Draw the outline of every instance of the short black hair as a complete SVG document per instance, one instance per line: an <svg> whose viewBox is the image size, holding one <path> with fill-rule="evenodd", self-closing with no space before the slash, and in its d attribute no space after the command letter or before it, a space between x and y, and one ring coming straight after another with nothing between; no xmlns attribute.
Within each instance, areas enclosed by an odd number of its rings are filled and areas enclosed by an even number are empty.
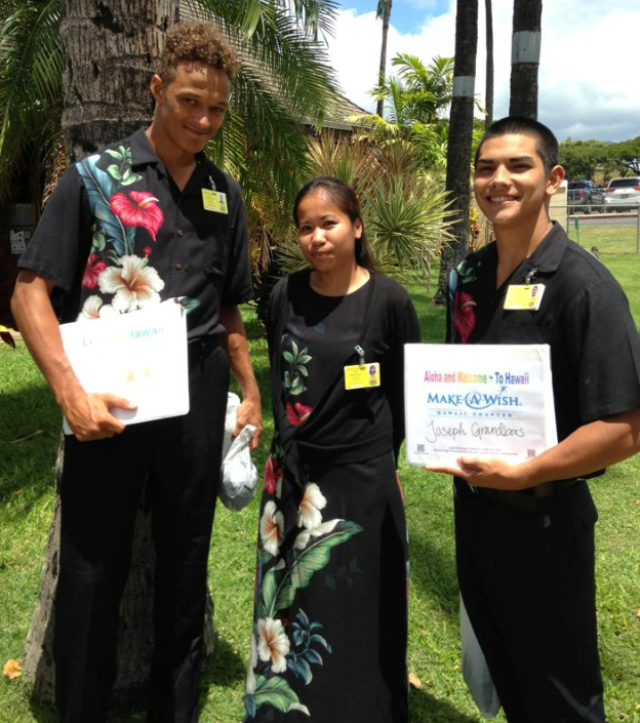
<svg viewBox="0 0 640 723"><path fill-rule="evenodd" d="M492 123L485 132L477 148L474 161L474 169L477 164L483 144L489 139L505 135L527 135L536 139L536 151L541 158L546 172L549 173L554 166L559 165L559 146L557 138L549 128L535 119L517 116L508 116Z"/></svg>

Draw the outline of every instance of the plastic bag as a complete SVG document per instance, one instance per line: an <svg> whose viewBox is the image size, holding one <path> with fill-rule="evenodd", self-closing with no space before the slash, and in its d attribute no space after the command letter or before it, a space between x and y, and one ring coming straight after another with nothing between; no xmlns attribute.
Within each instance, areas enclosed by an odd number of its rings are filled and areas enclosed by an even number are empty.
<svg viewBox="0 0 640 723"><path fill-rule="evenodd" d="M237 411L241 403L239 396L233 392L229 392L226 410L224 434L222 450L222 460L224 461L227 454L231 446L233 440L232 436L237 422Z"/></svg>
<svg viewBox="0 0 640 723"><path fill-rule="evenodd" d="M482 716L486 718L494 718L502 707L483 653L472 626L461 595L460 597L460 623L462 650L462 671L465 682Z"/></svg>
<svg viewBox="0 0 640 723"><path fill-rule="evenodd" d="M240 402L237 395L229 393L225 425L225 433L223 443L223 457L221 481L218 496L226 507L233 511L239 511L248 505L255 496L257 491L258 474L250 454L250 444L256 429L253 425L246 425L233 441L232 434L236 426L237 412Z"/></svg>

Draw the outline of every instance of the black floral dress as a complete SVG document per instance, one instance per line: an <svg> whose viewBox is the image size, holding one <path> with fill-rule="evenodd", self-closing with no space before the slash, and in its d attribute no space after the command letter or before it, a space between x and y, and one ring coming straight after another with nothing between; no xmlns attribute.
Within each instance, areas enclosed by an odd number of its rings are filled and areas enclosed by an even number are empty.
<svg viewBox="0 0 640 723"><path fill-rule="evenodd" d="M304 274L281 312L272 358L277 354L276 431L266 466L259 527L256 597L246 701L246 721L319 721L323 723L405 723L408 719L406 653L407 625L407 542L405 518L396 467L389 414L372 415L371 400L401 389L401 384L373 390L345 391L341 369L362 338L363 323L371 306L371 281L347 296L336 298L315 294ZM369 338L367 363L380 361L382 374L398 374L398 339L388 339L378 346ZM316 411L326 420L293 451L290 443L306 425L314 429ZM385 441L358 453L358 435ZM418 335L414 309L409 300L412 333L403 341L416 341Z"/></svg>

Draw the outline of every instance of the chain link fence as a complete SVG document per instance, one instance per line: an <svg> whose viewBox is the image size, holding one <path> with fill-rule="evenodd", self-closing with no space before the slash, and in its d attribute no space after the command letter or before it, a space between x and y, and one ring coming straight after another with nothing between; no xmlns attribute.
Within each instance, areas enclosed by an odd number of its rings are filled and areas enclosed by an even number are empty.
<svg viewBox="0 0 640 723"><path fill-rule="evenodd" d="M610 254L640 254L640 208L626 212L603 213L595 211L586 214L579 206L552 204L549 209L550 217L564 228L570 238L584 248L598 256ZM473 242L473 247L481 247L493 239L492 227L481 212L475 206L476 219L476 232Z"/></svg>
<svg viewBox="0 0 640 723"><path fill-rule="evenodd" d="M580 207L564 206L550 206L550 216L563 226L571 239L588 250L593 251L596 255L607 254L640 254L640 209L622 212L604 213L595 212L589 213L579 212Z"/></svg>

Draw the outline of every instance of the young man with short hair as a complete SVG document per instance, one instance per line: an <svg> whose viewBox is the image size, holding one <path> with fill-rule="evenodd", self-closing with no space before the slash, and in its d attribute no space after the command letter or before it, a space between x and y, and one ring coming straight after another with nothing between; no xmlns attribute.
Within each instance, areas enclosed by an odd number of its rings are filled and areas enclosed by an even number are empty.
<svg viewBox="0 0 640 723"><path fill-rule="evenodd" d="M436 469L454 474L457 562L461 594L510 723L605 723L597 643L594 566L594 525L598 517L586 480L603 474L606 467L637 452L640 447L640 342L625 295L612 275L590 254L568 239L562 227L549 220L549 200L565 176L558 160L558 143L551 131L533 119L510 117L493 123L482 140L476 155L474 190L479 207L494 227L495 242L467 257L451 274L448 342L478 344L550 344L559 445L520 465L497 459L461 457L456 468ZM535 285L537 302L534 310L513 310L505 301L509 286Z"/></svg>
<svg viewBox="0 0 640 723"><path fill-rule="evenodd" d="M206 159L203 151L225 120L236 64L235 56L210 23L178 25L168 32L159 71L150 81L155 107L152 125L73 165L63 176L22 259L12 307L25 340L51 388L74 434L65 438L65 459L60 491L62 503L60 563L55 622L56 703L66 723L99 723L104 720L107 702L116 674L116 634L120 599L128 575L133 528L142 486L148 481L157 563L155 582L155 651L152 666L149 722L194 723L198 718L198 682L201 668L208 551L220 473L229 366L240 385L244 400L238 412L238 429L249 422L257 426L254 448L262 428L259 390L253 373L238 305L252 297L245 210L237 183ZM188 320L190 412L186 416L126 426L111 413L114 407L131 408L130 403L109 393L86 394L68 362L48 295L55 286L65 292L63 320L90 319L127 313L173 297L182 297L190 311ZM206 199L222 194L227 203L210 204Z"/></svg>

